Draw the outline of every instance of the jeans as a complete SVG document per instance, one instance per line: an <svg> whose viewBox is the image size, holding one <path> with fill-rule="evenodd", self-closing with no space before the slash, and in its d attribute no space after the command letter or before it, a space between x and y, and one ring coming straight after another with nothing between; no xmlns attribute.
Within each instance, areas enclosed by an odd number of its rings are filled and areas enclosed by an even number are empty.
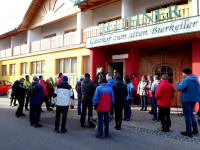
<svg viewBox="0 0 200 150"><path fill-rule="evenodd" d="M159 111L161 122L161 123L163 130L169 130L169 129L171 126L170 112L170 108L159 107Z"/></svg>
<svg viewBox="0 0 200 150"><path fill-rule="evenodd" d="M158 118L158 113L157 109L158 105L157 104L157 100L155 96L153 96L152 99L152 108L153 118L157 120Z"/></svg>
<svg viewBox="0 0 200 150"><path fill-rule="evenodd" d="M35 105L31 104L30 107L30 115L29 113L30 117L30 121L31 125L37 125L40 121L41 107L41 105Z"/></svg>
<svg viewBox="0 0 200 150"><path fill-rule="evenodd" d="M82 103L81 98L78 98L78 114L81 114L82 111L81 110Z"/></svg>
<svg viewBox="0 0 200 150"><path fill-rule="evenodd" d="M141 96L141 109L146 111L147 109L147 96Z"/></svg>
<svg viewBox="0 0 200 150"><path fill-rule="evenodd" d="M183 111L185 119L186 127L186 131L188 134L192 134L192 128L193 126L193 131L197 131L198 130L197 123L194 116L193 112L194 112L195 103L193 102L185 102L187 103L182 103Z"/></svg>
<svg viewBox="0 0 200 150"><path fill-rule="evenodd" d="M102 136L103 134L103 123L105 127L104 126L104 130L105 136L109 136L109 113L107 112L98 112L98 135Z"/></svg>
<svg viewBox="0 0 200 150"><path fill-rule="evenodd" d="M125 100L124 105L124 119L126 120L130 120L131 116L131 112L132 114L131 110L131 106L132 100Z"/></svg>
<svg viewBox="0 0 200 150"><path fill-rule="evenodd" d="M55 125L55 129L58 130L59 129L60 119L61 113L62 115L62 119L61 130L65 129L67 118L67 117L69 106L57 106L56 109L56 114Z"/></svg>

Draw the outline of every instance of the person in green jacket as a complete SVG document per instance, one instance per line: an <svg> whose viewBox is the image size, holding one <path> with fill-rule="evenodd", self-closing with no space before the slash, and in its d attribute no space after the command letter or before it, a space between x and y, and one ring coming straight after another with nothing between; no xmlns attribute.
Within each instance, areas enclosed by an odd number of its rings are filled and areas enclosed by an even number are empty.
<svg viewBox="0 0 200 150"><path fill-rule="evenodd" d="M26 74L24 83L24 87L26 90L26 96L25 109L26 111L30 110L28 108L29 100L30 98L28 93L28 89L31 84L29 75L27 75Z"/></svg>

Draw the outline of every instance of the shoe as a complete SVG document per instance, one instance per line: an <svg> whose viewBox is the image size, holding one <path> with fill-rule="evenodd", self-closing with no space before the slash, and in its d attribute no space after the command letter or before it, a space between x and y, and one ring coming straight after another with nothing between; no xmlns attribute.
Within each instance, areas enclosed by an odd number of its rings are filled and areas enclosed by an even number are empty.
<svg viewBox="0 0 200 150"><path fill-rule="evenodd" d="M14 107L18 105L16 104L13 105Z"/></svg>
<svg viewBox="0 0 200 150"><path fill-rule="evenodd" d="M106 139L111 137L109 135L105 135L104 138Z"/></svg>
<svg viewBox="0 0 200 150"><path fill-rule="evenodd" d="M121 127L115 126L116 131L117 130L121 130Z"/></svg>
<svg viewBox="0 0 200 150"><path fill-rule="evenodd" d="M59 133L60 133L59 129L54 129L54 132Z"/></svg>
<svg viewBox="0 0 200 150"><path fill-rule="evenodd" d="M54 109L50 108L47 108L47 111L52 111Z"/></svg>
<svg viewBox="0 0 200 150"><path fill-rule="evenodd" d="M151 111L149 111L149 114L153 114L153 112Z"/></svg>
<svg viewBox="0 0 200 150"><path fill-rule="evenodd" d="M140 110L141 111L143 111L142 107Z"/></svg>
<svg viewBox="0 0 200 150"><path fill-rule="evenodd" d="M81 115L81 113L78 113L78 115Z"/></svg>
<svg viewBox="0 0 200 150"><path fill-rule="evenodd" d="M63 134L67 132L67 129L61 129L61 133L63 133Z"/></svg>
<svg viewBox="0 0 200 150"><path fill-rule="evenodd" d="M87 127L83 124L80 126L83 128Z"/></svg>
<svg viewBox="0 0 200 150"><path fill-rule="evenodd" d="M29 111L29 109L27 108L24 110Z"/></svg>
<svg viewBox="0 0 200 150"><path fill-rule="evenodd" d="M89 128L95 128L97 126L93 123L89 123Z"/></svg>
<svg viewBox="0 0 200 150"><path fill-rule="evenodd" d="M130 121L130 119L126 119L125 121Z"/></svg>
<svg viewBox="0 0 200 150"><path fill-rule="evenodd" d="M42 125L38 123L39 124L35 124L35 128L39 128L43 126Z"/></svg>
<svg viewBox="0 0 200 150"><path fill-rule="evenodd" d="M18 118L21 116L18 114L14 115Z"/></svg>
<svg viewBox="0 0 200 150"><path fill-rule="evenodd" d="M198 135L199 133L199 131L197 130L193 130L192 134L194 135Z"/></svg>
<svg viewBox="0 0 200 150"><path fill-rule="evenodd" d="M186 132L181 132L181 135L186 136L192 138L193 136L193 135Z"/></svg>
<svg viewBox="0 0 200 150"><path fill-rule="evenodd" d="M33 126L34 124L35 123L30 123L30 126Z"/></svg>
<svg viewBox="0 0 200 150"><path fill-rule="evenodd" d="M24 116L22 117L26 116L23 112L22 114L19 115L22 116Z"/></svg>
<svg viewBox="0 0 200 150"><path fill-rule="evenodd" d="M96 138L101 139L103 138L103 136L98 134L97 133Z"/></svg>

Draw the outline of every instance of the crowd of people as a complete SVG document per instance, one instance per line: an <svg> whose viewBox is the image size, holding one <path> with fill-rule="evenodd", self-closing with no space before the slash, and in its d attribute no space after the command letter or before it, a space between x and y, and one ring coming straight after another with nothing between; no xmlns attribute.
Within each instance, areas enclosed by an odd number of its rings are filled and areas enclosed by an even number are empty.
<svg viewBox="0 0 200 150"><path fill-rule="evenodd" d="M161 121L161 131L166 132L170 131L171 124L170 113L171 103L174 98L175 90L174 86L169 82L168 75L164 74L160 77L156 75L154 76L149 76L143 75L140 81L135 72L132 77L125 75L123 78L115 69L113 74L105 73L102 67L100 71L97 75L94 83L90 78L90 74L86 73L84 77L80 77L75 87L77 94L78 103L77 112L80 117L80 127L85 128L86 117L87 115L88 127L91 128L95 128L95 122L93 118L93 110L97 110L98 120L98 131L97 138L109 138L109 122L115 118L115 130L121 130L122 126L122 121L130 121L132 115L131 104L140 104L141 108L140 111L147 111L148 102L150 102L151 108L150 114L152 114L152 121ZM36 127L41 127L40 120L40 115L42 111L42 103L45 102L47 111L52 111L53 107L56 106L55 128L54 131L58 133L66 133L67 131L66 125L68 110L74 107L74 100L75 98L72 86L68 82L68 77L60 73L55 83L51 77L45 81L43 76L33 76L33 82L30 82L28 74L26 77L16 81L15 82L12 87L11 106L14 99L18 100L19 105L16 113L16 117L24 116L23 109L24 105L27 112L30 108L30 125ZM190 137L199 134L197 122L193 114L195 105L196 103L200 102L200 86L197 77L193 75L191 69L183 69L183 76L184 78L182 82L176 84L176 89L182 93L182 105L185 118L186 127L186 131L180 133L183 135ZM62 120L61 127L60 126L60 119ZM200 118L200 110L198 114Z"/></svg>

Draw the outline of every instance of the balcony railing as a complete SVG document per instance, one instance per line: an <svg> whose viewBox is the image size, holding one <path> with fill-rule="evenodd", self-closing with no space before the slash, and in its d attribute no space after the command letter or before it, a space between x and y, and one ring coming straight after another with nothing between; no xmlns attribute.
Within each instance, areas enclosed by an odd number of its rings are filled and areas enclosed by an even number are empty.
<svg viewBox="0 0 200 150"><path fill-rule="evenodd" d="M0 51L0 58L4 58L12 56L12 49L10 48L3 50Z"/></svg>
<svg viewBox="0 0 200 150"><path fill-rule="evenodd" d="M170 16L171 14L166 10L169 10L169 7L164 9L162 9L162 13L160 14L159 15L157 10L156 10L146 14L134 16L127 19L120 19L115 21L109 22L105 24L101 24L98 26L91 27L84 30L83 33L83 42L86 42L87 38L89 38L116 32L127 30L134 29L146 26L153 25L159 23L167 22L190 17L192 16L192 11L191 4L183 4L185 5L180 5L177 10L178 16L172 15L174 16ZM153 13L153 17L152 15Z"/></svg>
<svg viewBox="0 0 200 150"><path fill-rule="evenodd" d="M27 44L23 44L18 46L13 47L13 56L17 56L23 54L25 54L29 53L29 49Z"/></svg>
<svg viewBox="0 0 200 150"><path fill-rule="evenodd" d="M57 48L66 47L79 44L81 43L77 41L77 32L70 32L72 33L68 33L61 35L59 35L54 37L43 39L39 41L32 42L31 45L31 52L33 52L45 50Z"/></svg>

